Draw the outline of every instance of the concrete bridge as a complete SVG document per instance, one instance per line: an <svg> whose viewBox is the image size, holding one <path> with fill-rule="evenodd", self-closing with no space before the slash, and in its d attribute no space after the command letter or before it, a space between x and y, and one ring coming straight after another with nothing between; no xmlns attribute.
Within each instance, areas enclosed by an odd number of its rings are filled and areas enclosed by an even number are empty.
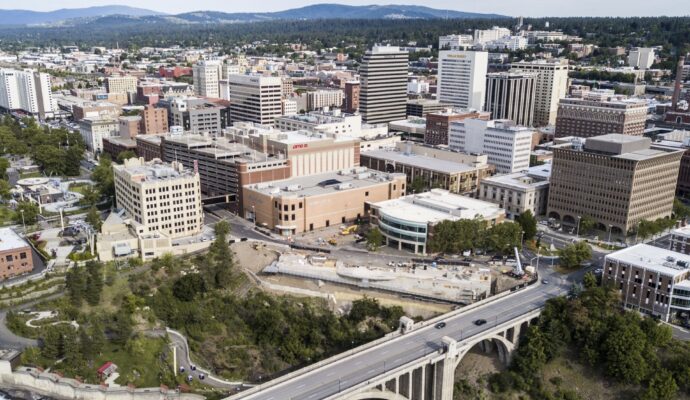
<svg viewBox="0 0 690 400"><path fill-rule="evenodd" d="M537 283L512 293L496 296L444 315L433 320L406 327L407 332L394 334L260 385L232 396L226 400L315 400L319 399L336 400L452 400L456 369L466 354L476 345L486 352L496 351L501 362L508 364L522 334L538 317L547 299L566 294L571 282L550 272L544 277L548 283ZM475 324L479 319L486 320L484 324ZM444 322L445 326L437 327L437 322Z"/></svg>

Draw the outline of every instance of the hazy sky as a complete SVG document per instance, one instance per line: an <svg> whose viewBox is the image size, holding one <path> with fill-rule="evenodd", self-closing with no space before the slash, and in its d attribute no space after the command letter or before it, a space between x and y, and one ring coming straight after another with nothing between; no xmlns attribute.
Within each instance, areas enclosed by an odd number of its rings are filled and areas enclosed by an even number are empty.
<svg viewBox="0 0 690 400"><path fill-rule="evenodd" d="M258 11L277 11L317 3L325 2L358 5L373 4L417 4L431 7L473 12L496 13L508 15L541 16L572 16L576 15L595 16L623 16L690 15L690 0L514 0L426 0L420 1L392 0L388 3L365 0L266 0L258 1L220 0L60 0L32 0L25 2L0 0L0 9L30 9L44 11L60 8L70 8L112 4L118 4L146 8L169 13L177 13L198 10L211 10L231 12Z"/></svg>

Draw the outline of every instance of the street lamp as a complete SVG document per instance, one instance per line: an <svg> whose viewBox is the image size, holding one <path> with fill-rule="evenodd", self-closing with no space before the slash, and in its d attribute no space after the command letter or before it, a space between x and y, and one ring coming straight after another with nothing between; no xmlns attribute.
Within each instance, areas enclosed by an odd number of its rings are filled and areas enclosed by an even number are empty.
<svg viewBox="0 0 690 400"><path fill-rule="evenodd" d="M577 216L577 225L576 234L576 238L579 238L579 229L581 218L581 216Z"/></svg>
<svg viewBox="0 0 690 400"><path fill-rule="evenodd" d="M609 231L608 238L608 243L611 244L611 236L612 228L612 224L608 224Z"/></svg>
<svg viewBox="0 0 690 400"><path fill-rule="evenodd" d="M22 218L23 230L25 234L26 232L26 228L25 224L24 213L25 211L22 209L20 209L20 211Z"/></svg>

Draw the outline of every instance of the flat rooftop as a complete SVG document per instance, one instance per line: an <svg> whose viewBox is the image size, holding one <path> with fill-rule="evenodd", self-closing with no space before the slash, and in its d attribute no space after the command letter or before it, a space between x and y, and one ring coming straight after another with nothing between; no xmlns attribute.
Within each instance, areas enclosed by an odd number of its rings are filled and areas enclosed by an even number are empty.
<svg viewBox="0 0 690 400"><path fill-rule="evenodd" d="M653 246L646 244L639 244L617 251L606 256L607 259L613 259L628 264L654 270L666 275L675 276L685 272L690 266L690 255L680 253L666 249ZM685 265L678 264L678 262L685 262Z"/></svg>
<svg viewBox="0 0 690 400"><path fill-rule="evenodd" d="M7 251L28 246L27 242L11 229L9 228L0 228L0 251Z"/></svg>
<svg viewBox="0 0 690 400"><path fill-rule="evenodd" d="M277 159L241 143L231 141L223 137L213 138L197 134L184 134L180 135L165 135L165 141L184 146L195 152L204 154L220 160L230 158L234 161L261 162Z"/></svg>
<svg viewBox="0 0 690 400"><path fill-rule="evenodd" d="M403 164L450 174L457 173L467 172L476 170L476 167L467 164L463 164L411 153L407 154L399 151L383 150L373 150L365 152L361 156L387 160Z"/></svg>
<svg viewBox="0 0 690 400"><path fill-rule="evenodd" d="M539 188L549 186L549 179L551 171L551 164L545 164L530 168L526 171L508 174L498 175L482 179L482 182L486 182L498 184L504 186L522 189Z"/></svg>
<svg viewBox="0 0 690 400"><path fill-rule="evenodd" d="M357 167L352 169L322 174L292 178L291 179L247 185L246 188L268 195L272 195L276 197L306 197L330 194L350 190L363 188L378 185L382 183L389 182L396 178L404 179L405 174L392 174L376 171L363 167Z"/></svg>
<svg viewBox="0 0 690 400"><path fill-rule="evenodd" d="M381 214L403 221L408 221L420 224L435 223L445 220L474 219L477 215L487 220L505 214L504 210L495 204L465 196L455 194L439 189L433 189L430 191L376 203L373 206L379 209Z"/></svg>
<svg viewBox="0 0 690 400"><path fill-rule="evenodd" d="M121 171L129 175L129 179L135 181L147 182L173 180L181 177L185 177L194 175L192 171L181 167L183 165L174 163L170 164L165 163L159 160L155 160L148 162L144 162L142 158L132 158L125 161L124 165L116 165L112 167L117 171Z"/></svg>

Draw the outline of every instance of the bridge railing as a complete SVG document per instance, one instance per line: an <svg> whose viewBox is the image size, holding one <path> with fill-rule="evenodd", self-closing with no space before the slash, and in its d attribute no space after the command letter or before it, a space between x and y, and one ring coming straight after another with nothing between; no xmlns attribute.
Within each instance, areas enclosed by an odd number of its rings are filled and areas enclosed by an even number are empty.
<svg viewBox="0 0 690 400"><path fill-rule="evenodd" d="M338 354L287 374L276 378L266 383L257 385L247 390L225 398L224 400L236 400L244 398L297 377L300 377L327 365L336 363L354 355L371 349L386 342L406 336L397 330L380 338L357 347ZM505 291L501 293L441 315L432 319L415 324L413 331L434 325L443 320L483 306L497 300L515 293L528 290L536 286L533 284L539 281L537 277L516 290L512 291Z"/></svg>

